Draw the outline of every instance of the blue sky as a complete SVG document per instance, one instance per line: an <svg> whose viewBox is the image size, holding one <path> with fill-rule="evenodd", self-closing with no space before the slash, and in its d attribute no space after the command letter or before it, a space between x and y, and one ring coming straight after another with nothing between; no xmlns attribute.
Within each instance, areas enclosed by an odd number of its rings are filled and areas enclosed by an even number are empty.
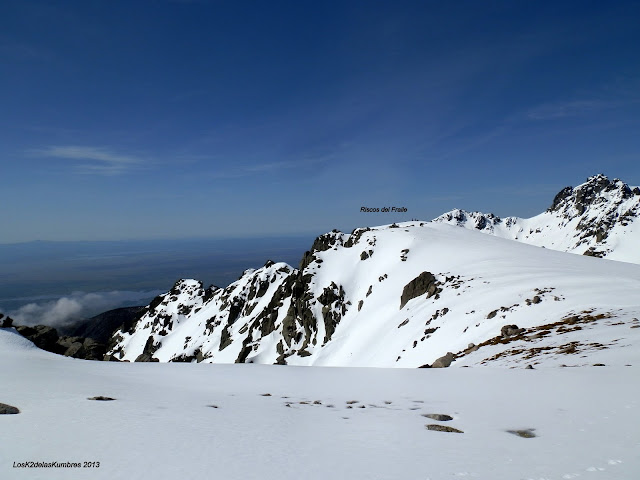
<svg viewBox="0 0 640 480"><path fill-rule="evenodd" d="M639 2L423 1L114 1L58 2L6 0L0 3L0 177L2 181L0 243L36 240L77 240L311 234L418 218L427 220L453 208L488 211L501 215L531 216L545 209L561 187L581 183L590 175L601 172L640 185L640 6ZM360 213L360 207L395 206L407 207L407 215Z"/></svg>

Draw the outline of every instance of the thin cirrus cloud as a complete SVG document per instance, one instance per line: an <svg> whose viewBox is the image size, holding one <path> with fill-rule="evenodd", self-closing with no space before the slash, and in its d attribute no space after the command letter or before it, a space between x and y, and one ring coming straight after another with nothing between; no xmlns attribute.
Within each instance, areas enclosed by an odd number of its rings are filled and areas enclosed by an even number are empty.
<svg viewBox="0 0 640 480"><path fill-rule="evenodd" d="M75 172L83 174L106 175L106 176L122 174L136 168L138 168L145 162L137 157L115 153L103 147L71 146L50 146L46 148L30 152L37 156L45 158L53 158L69 160L74 162Z"/></svg>
<svg viewBox="0 0 640 480"><path fill-rule="evenodd" d="M308 157L297 160L287 160L246 165L241 167L229 170L219 170L212 173L210 177L218 179L225 179L238 178L276 172L282 170L295 170L326 163L332 159L333 155L329 154L324 156L312 157Z"/></svg>
<svg viewBox="0 0 640 480"><path fill-rule="evenodd" d="M529 111L527 117L531 120L544 120L559 119L569 117L575 117L591 113L615 108L621 106L622 102L614 101L592 100L579 100L574 101L543 104Z"/></svg>

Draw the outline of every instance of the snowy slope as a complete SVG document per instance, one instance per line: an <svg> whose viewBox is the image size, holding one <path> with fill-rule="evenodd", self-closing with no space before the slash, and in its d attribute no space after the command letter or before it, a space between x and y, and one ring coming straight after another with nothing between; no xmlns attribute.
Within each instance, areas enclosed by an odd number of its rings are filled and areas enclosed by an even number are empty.
<svg viewBox="0 0 640 480"><path fill-rule="evenodd" d="M158 480L188 478L311 480L338 479L371 480L476 478L498 480L529 479L561 480L565 479L634 480L640 470L639 400L638 365L617 367L515 369L491 368L440 369L389 369L309 368L248 365L117 363L76 360L37 350L10 330L0 328L0 402L20 408L19 415L0 415L0 478L11 480L61 479ZM84 468L32 468L20 466L28 462L67 463L100 462ZM454 427L464 433L428 431L426 424ZM452 421L440 421L422 416L433 413L451 415ZM532 432L536 438L521 438L508 431ZM98 395L112 397L113 401L87 400Z"/></svg>
<svg viewBox="0 0 640 480"><path fill-rule="evenodd" d="M551 249L640 264L640 188L629 186L618 179L610 180L604 175L591 176L585 183L575 187L567 187L557 194L550 209L534 217L526 219L515 217L500 218L494 215L456 209L437 217L433 222L446 223L480 231L501 237Z"/></svg>
<svg viewBox="0 0 640 480"><path fill-rule="evenodd" d="M448 352L456 354L454 365L494 364L499 365L591 365L597 363L624 365L639 356L640 329L636 328L640 314L640 266L631 263L609 262L586 256L570 255L439 223L408 222L345 233L334 231L318 238L302 260L299 271L282 263L268 262L262 269L246 271L240 279L225 289L204 289L201 283L190 279L178 282L171 291L153 301L130 331L116 333L110 353L121 360L147 360L228 363L232 362L332 366L415 367L431 363ZM521 329L503 339L501 334L505 325L516 325Z"/></svg>

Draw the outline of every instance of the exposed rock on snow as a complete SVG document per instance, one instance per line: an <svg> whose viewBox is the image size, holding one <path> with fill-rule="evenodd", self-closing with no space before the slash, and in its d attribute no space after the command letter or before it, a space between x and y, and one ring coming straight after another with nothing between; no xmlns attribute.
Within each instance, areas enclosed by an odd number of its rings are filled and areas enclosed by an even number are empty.
<svg viewBox="0 0 640 480"><path fill-rule="evenodd" d="M74 358L90 360L103 360L106 350L106 346L90 338L62 336L59 337L56 329L52 327L43 325L37 325L35 326L15 326L16 331L21 335L34 343L37 347L50 352L55 353Z"/></svg>
<svg viewBox="0 0 640 480"><path fill-rule="evenodd" d="M16 407L7 404L1 403L0 404L0 414L16 414L20 413L20 410Z"/></svg>
<svg viewBox="0 0 640 480"><path fill-rule="evenodd" d="M523 429L519 430L507 430L507 432L518 436L522 438L532 438L536 437L535 433L534 432L535 429Z"/></svg>
<svg viewBox="0 0 640 480"><path fill-rule="evenodd" d="M438 288L439 283L433 274L429 272L422 272L419 276L412 280L404 287L400 301L400 309L402 309L407 303L410 300L426 293L426 299L438 294L440 290Z"/></svg>
<svg viewBox="0 0 640 480"><path fill-rule="evenodd" d="M455 355L451 352L447 352L447 354L435 360L431 366L431 368L444 368L449 367L455 358Z"/></svg>
<svg viewBox="0 0 640 480"><path fill-rule="evenodd" d="M443 432L458 433L464 433L463 431L449 426L437 424L429 424L425 426L428 430L435 431Z"/></svg>
<svg viewBox="0 0 640 480"><path fill-rule="evenodd" d="M424 417L430 418L437 421L449 421L454 420L452 419L454 418L449 415L445 414L423 414Z"/></svg>
<svg viewBox="0 0 640 480"><path fill-rule="evenodd" d="M501 334L503 338L506 338L519 335L525 331L525 329L521 328L520 328L516 325L504 325L501 330Z"/></svg>

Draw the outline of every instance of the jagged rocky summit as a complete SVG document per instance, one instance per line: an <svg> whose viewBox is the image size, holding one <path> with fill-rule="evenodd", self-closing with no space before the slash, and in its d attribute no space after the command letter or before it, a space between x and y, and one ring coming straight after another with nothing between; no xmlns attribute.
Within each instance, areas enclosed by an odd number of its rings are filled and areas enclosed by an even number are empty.
<svg viewBox="0 0 640 480"><path fill-rule="evenodd" d="M551 206L544 212L534 217L526 219L515 217L502 218L490 213L472 212L456 209L437 217L433 222L446 223L534 245L557 250L635 263L640 263L640 223L638 219L640 212L640 188L630 186L618 179L610 180L604 175L599 174L588 178L586 182L576 187L566 187L556 195Z"/></svg>
<svg viewBox="0 0 640 480"><path fill-rule="evenodd" d="M107 359L130 361L249 363L304 365L404 367L490 364L497 365L578 364L583 365L613 361L610 351L627 348L632 351L640 340L637 326L640 315L640 267L556 251L583 253L590 251L612 259L623 254L628 263L637 248L637 216L640 191L598 175L578 187L563 189L548 211L532 219L506 218L456 211L431 222L410 222L354 230L350 235L335 230L317 238L296 269L286 264L269 261L261 268L246 270L238 280L225 288L208 287L195 280L181 280L143 309L131 327L116 331L108 346ZM457 228L446 223L460 224L468 228ZM525 243L548 247L539 249Z"/></svg>

